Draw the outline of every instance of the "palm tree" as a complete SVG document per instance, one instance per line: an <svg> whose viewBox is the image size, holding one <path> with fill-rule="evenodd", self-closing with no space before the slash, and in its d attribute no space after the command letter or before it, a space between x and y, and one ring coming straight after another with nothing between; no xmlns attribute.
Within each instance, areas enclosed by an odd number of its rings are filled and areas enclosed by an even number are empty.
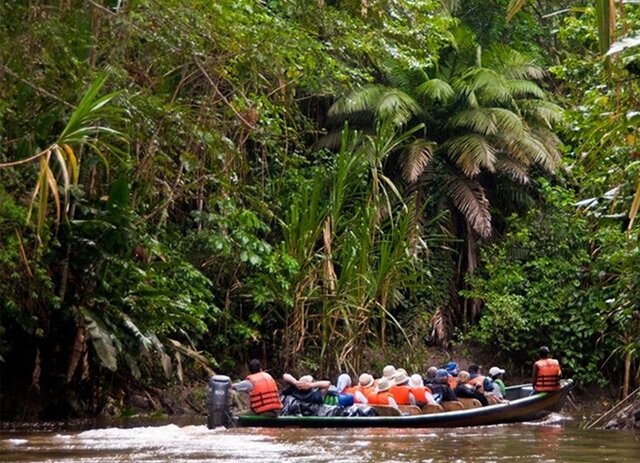
<svg viewBox="0 0 640 463"><path fill-rule="evenodd" d="M399 126L412 126L421 122L425 127L409 148L397 154L393 166L401 175L409 191L436 196L440 206L450 210L450 229L461 241L457 288L464 284L464 275L473 272L477 264L476 238L490 238L493 230L490 198L494 195L516 192L529 182L529 170L534 164L551 173L561 160L552 126L560 119L561 111L557 106L545 100L545 93L536 82L544 76L542 70L520 54L504 46L494 46L483 54L467 30L459 30L451 47L444 51L437 66L429 70L389 67L388 86L369 86L356 91L337 102L329 111L332 117L366 125L375 119L389 121ZM448 342L454 321L473 319L477 314L477 308L457 310L457 291L452 291L453 296L449 308L440 308L436 315L436 339L442 343Z"/></svg>

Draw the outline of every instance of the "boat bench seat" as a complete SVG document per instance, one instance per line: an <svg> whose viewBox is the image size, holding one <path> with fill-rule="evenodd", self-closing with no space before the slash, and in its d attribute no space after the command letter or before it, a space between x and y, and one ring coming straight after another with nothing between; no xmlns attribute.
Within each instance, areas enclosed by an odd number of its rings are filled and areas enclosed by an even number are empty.
<svg viewBox="0 0 640 463"><path fill-rule="evenodd" d="M446 411L454 411L461 410L465 409L464 405L459 401L443 401L441 404L445 412Z"/></svg>
<svg viewBox="0 0 640 463"><path fill-rule="evenodd" d="M444 412L444 410L442 406L438 404L425 404L422 408L422 413L425 414L440 413Z"/></svg>
<svg viewBox="0 0 640 463"><path fill-rule="evenodd" d="M478 408L482 407L482 406L481 402L477 399L473 398L460 398L458 399L463 405L465 410L466 409L471 409Z"/></svg>

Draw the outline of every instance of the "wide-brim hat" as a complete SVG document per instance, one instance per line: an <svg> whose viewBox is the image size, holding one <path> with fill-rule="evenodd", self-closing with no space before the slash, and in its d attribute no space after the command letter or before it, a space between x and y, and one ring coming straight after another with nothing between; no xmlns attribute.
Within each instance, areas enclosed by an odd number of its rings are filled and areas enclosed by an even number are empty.
<svg viewBox="0 0 640 463"><path fill-rule="evenodd" d="M405 372L401 371L397 371L393 378L393 383L396 385L401 385L407 383L409 380L409 378Z"/></svg>
<svg viewBox="0 0 640 463"><path fill-rule="evenodd" d="M359 385L363 387L369 387L373 386L374 382L374 379L372 375L365 373L364 373L360 375L359 380Z"/></svg>
<svg viewBox="0 0 640 463"><path fill-rule="evenodd" d="M409 386L412 387L419 387L424 386L424 383L422 377L418 374L414 374L410 377L409 382Z"/></svg>
<svg viewBox="0 0 640 463"><path fill-rule="evenodd" d="M391 387L391 382L386 378L384 377L379 379L375 389L377 393L378 392L388 391Z"/></svg>
<svg viewBox="0 0 640 463"><path fill-rule="evenodd" d="M383 368L383 377L390 378L391 378L395 375L396 371L396 368L392 365L388 365Z"/></svg>

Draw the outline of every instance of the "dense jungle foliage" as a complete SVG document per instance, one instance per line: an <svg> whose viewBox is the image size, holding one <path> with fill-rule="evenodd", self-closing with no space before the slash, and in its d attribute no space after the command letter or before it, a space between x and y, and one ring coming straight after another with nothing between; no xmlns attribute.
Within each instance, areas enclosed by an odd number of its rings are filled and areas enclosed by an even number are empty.
<svg viewBox="0 0 640 463"><path fill-rule="evenodd" d="M50 418L100 413L130 386L150 389L205 376L210 370L232 372L253 356L268 360L268 366L326 375L339 369L357 373L391 359L418 371L430 365L425 349L477 345L515 373L528 374L538 345L549 344L568 375L585 384L612 384L626 392L640 381L640 284L637 212L640 205L638 107L640 6L606 1L411 0L19 0L0 3L0 317L0 418Z"/></svg>

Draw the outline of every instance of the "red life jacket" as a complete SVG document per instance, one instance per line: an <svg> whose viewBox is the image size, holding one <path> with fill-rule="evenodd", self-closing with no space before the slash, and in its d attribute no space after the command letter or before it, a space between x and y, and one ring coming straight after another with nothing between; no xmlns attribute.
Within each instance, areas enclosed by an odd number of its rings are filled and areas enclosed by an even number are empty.
<svg viewBox="0 0 640 463"><path fill-rule="evenodd" d="M390 388L389 392L393 395L397 405L411 405L409 395L412 389L406 385L395 385Z"/></svg>
<svg viewBox="0 0 640 463"><path fill-rule="evenodd" d="M481 375L479 375L474 378L469 380L468 384L472 385L474 389L478 390L480 393L484 393L484 384L485 376ZM480 386L479 389L475 387Z"/></svg>
<svg viewBox="0 0 640 463"><path fill-rule="evenodd" d="M554 359L548 358L539 360L535 364L537 367L537 374L535 383L533 386L536 391L554 391L560 389L560 378L561 372L559 362Z"/></svg>
<svg viewBox="0 0 640 463"><path fill-rule="evenodd" d="M372 391L367 397L368 403L371 405L389 405L389 398L395 398L391 393L387 391L379 392Z"/></svg>
<svg viewBox="0 0 640 463"><path fill-rule="evenodd" d="M283 406L280 400L277 385L274 379L267 372L259 372L246 377L252 384L252 389L250 393L250 408L257 414L273 411L281 410Z"/></svg>

